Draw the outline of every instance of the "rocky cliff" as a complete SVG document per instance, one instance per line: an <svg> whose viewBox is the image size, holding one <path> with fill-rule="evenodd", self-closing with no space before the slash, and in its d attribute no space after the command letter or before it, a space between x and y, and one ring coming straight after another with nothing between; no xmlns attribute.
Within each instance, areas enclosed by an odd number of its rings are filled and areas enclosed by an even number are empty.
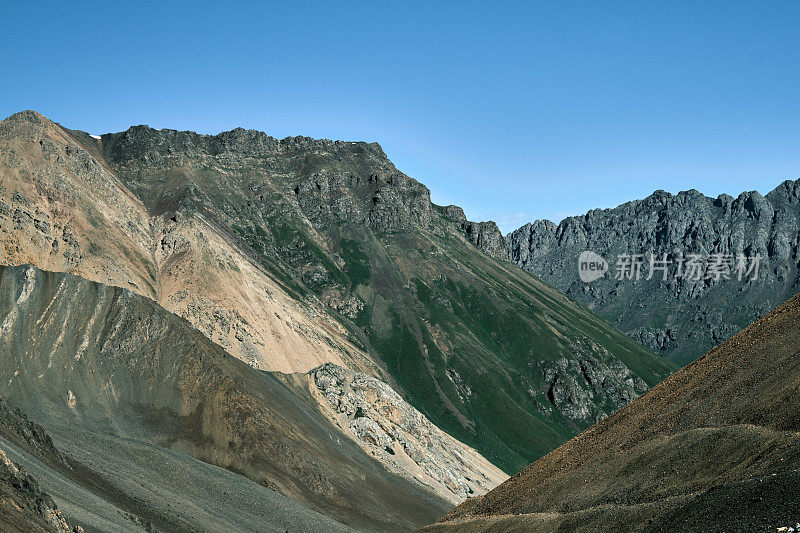
<svg viewBox="0 0 800 533"><path fill-rule="evenodd" d="M799 291L798 273L800 232L800 181L786 181L764 197L757 192L744 192L736 198L726 195L711 199L693 190L673 195L660 190L645 199L630 202L613 209L593 210L582 216L565 218L558 226L546 220L527 224L506 237L510 260L605 317L634 338L680 364L689 362ZM676 277L677 260L682 254L686 259L696 254L707 268L709 257L727 257L724 274L732 279L708 275ZM591 250L604 257L611 265L605 277L587 284L578 278L578 257L584 250ZM621 254L642 255L644 270L641 279L617 279L614 264ZM760 267L756 280L751 274L740 281L735 269L738 257L752 258L760 255ZM660 270L650 280L646 279L651 253L660 260L666 254L671 264L666 281Z"/></svg>

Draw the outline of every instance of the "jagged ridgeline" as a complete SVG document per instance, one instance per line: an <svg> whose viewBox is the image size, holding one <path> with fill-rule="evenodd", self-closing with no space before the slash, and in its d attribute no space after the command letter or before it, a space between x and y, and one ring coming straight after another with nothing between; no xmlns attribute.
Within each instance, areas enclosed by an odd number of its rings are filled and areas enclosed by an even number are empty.
<svg viewBox="0 0 800 533"><path fill-rule="evenodd" d="M507 236L508 250L512 261L589 307L647 346L679 364L687 363L726 339L800 290L800 181L786 181L764 196L755 191L742 193L736 198L725 194L713 199L693 190L673 195L661 190L644 199L629 202L612 209L595 209L581 216L565 218L558 226L547 220L525 225ZM697 254L704 259L715 254L760 258L758 276L753 279L681 279L674 276L675 266L666 280L659 273L651 279L617 281L614 275L587 284L577 278L577 259L583 250L592 250L612 261L622 254L675 258L681 255Z"/></svg>
<svg viewBox="0 0 800 533"><path fill-rule="evenodd" d="M441 428L470 445L508 472L514 472L645 391L669 373L672 367L603 320L510 263L503 262L503 241L493 224L468 222L459 208L433 205L427 188L396 169L377 144L293 138L277 140L261 132L238 129L213 136L138 126L97 140L84 133L64 129L29 111L0 123L0 169L3 179L1 214L4 261L78 273L90 279L131 288L181 316L235 356L261 369L304 372L329 361L384 379Z"/></svg>

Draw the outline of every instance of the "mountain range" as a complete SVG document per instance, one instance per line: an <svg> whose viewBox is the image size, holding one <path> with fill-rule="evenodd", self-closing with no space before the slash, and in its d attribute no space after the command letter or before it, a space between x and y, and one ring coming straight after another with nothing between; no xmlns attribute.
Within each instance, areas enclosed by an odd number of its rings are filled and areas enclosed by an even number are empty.
<svg viewBox="0 0 800 533"><path fill-rule="evenodd" d="M604 320L506 260L494 223L468 221L459 207L433 205L427 188L396 169L377 144L293 138L278 140L256 131L237 129L214 136L137 126L120 133L96 136L63 127L28 110L0 122L0 262L7 265L0 276L0 341L3 345L0 394L48 433L67 466L37 457L4 440L6 455L37 478L71 522L92 530L221 528L225 530L282 529L336 529L405 530L429 523L465 498L482 495L513 473L645 392L676 368ZM231 494L239 495L233 508L223 507Z"/></svg>
<svg viewBox="0 0 800 533"><path fill-rule="evenodd" d="M236 130L212 136L140 126L99 139L60 127L34 112L22 112L0 124L4 201L0 208L4 262L72 273L108 285L129 288L184 318L235 357L263 370L304 373L327 361L386 381L439 427L474 448L511 473L654 385L674 368L564 296L508 264L484 256L470 242L479 239L483 225L468 222L459 208L432 205L427 188L396 170L378 145L291 138L279 141L255 131Z"/></svg>
<svg viewBox="0 0 800 533"><path fill-rule="evenodd" d="M787 181L764 197L755 192L712 199L697 192L665 193L560 222L534 221L504 237L494 222L470 222L460 207L435 205L426 186L397 170L378 144L293 137L282 139L240 128L214 135L141 126L98 136L62 126L31 110L0 121L0 529L12 531L406 531L433 523L425 531L680 530L752 530L789 524L797 518L796 354L800 251L800 182ZM613 261L652 257L758 257L757 275L699 276L674 275L675 263L663 276L616 276ZM579 258L588 253L604 270L589 280L581 279Z"/></svg>
<svg viewBox="0 0 800 533"><path fill-rule="evenodd" d="M525 225L505 237L510 260L594 311L640 342L679 365L690 362L800 291L800 184L799 180L784 182L765 196L755 191L741 193L737 198L724 194L712 199L694 190L671 194L661 190L644 199L629 202L612 209L597 209L580 216L566 218L557 225L549 221L538 221ZM617 272L611 271L602 279L587 284L578 278L578 257L586 250L593 251L612 263L622 256L640 255L648 269L651 256L673 262L665 280L660 269L651 279L618 279ZM704 262L713 257L727 257L735 263L739 257L760 258L758 275L731 279L703 276L676 277L678 257L689 258L694 255ZM737 268L734 264L725 266L726 273Z"/></svg>

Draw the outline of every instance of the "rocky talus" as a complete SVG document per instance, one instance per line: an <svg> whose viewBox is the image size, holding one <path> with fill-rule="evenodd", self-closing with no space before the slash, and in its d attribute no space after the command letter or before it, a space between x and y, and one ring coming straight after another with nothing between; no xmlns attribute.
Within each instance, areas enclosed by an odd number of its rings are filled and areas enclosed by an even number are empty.
<svg viewBox="0 0 800 533"><path fill-rule="evenodd" d="M745 192L734 198L725 194L713 199L693 190L673 195L661 190L642 200L632 201L613 209L593 210L581 216L567 218L557 225L548 221L531 222L506 236L509 259L608 319L631 336L657 352L680 364L689 362L799 291L798 268L800 257L800 181L786 181L765 196L755 192ZM741 282L730 264L731 279L703 276L699 279L675 277L677 266L673 264L665 281L660 270L648 281L646 269L640 280L617 279L614 265L621 254L641 254L648 270L650 254L661 259L666 253L673 262L682 254L686 257L697 254L705 264L715 254L761 258L758 277L751 281L747 275ZM585 250L594 251L608 260L612 270L603 278L587 284L578 278L578 256Z"/></svg>
<svg viewBox="0 0 800 533"><path fill-rule="evenodd" d="M509 477L471 449L437 428L390 387L377 379L331 364L326 364L308 373L314 386L325 399L333 419L345 432L349 432L367 450L389 468L434 489L437 494L455 503L460 503L467 498L484 494Z"/></svg>

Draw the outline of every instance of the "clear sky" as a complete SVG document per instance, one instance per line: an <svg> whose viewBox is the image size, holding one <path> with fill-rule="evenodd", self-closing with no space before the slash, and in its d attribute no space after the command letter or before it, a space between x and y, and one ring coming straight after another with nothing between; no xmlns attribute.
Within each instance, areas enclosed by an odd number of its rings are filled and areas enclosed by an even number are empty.
<svg viewBox="0 0 800 533"><path fill-rule="evenodd" d="M430 186L435 202L462 205L471 219L495 219L505 232L536 218L557 219L644 196L659 188L673 192L693 188L710 195L756 189L765 194L783 180L800 178L800 2L755 1L747 2L380 2L101 2L4 2L0 8L0 116L31 108L69 127L100 134L140 124L213 133L239 126L263 130L278 138L295 135L380 142L399 169Z"/></svg>

